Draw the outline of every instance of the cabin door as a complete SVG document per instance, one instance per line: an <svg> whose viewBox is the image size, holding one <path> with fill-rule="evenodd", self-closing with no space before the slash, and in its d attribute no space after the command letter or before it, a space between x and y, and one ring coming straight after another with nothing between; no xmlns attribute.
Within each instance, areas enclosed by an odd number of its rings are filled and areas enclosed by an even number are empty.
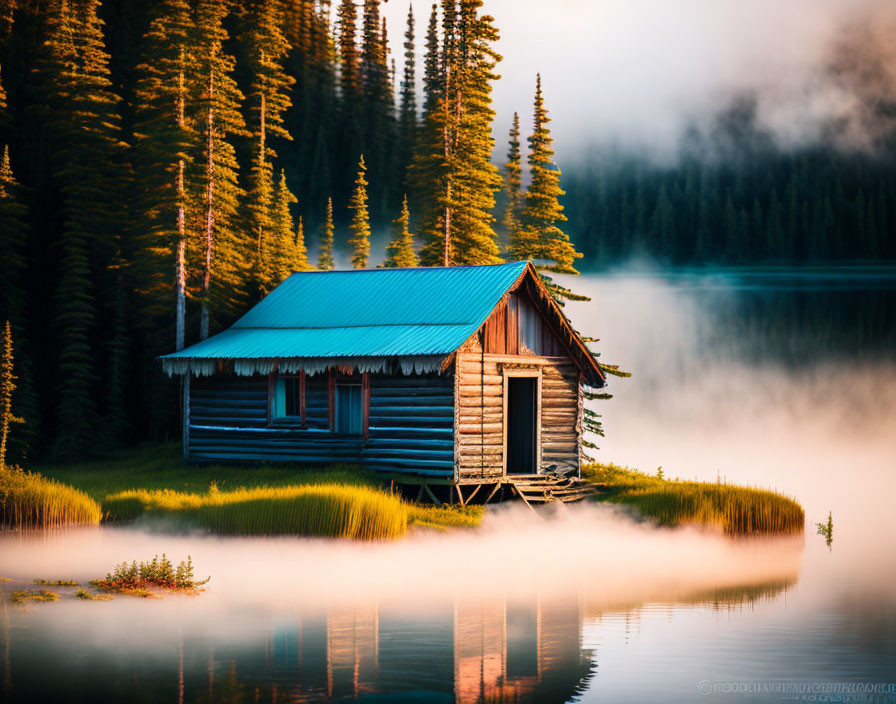
<svg viewBox="0 0 896 704"><path fill-rule="evenodd" d="M538 418L538 378L533 376L508 376L506 380L506 405L505 416L506 424L505 453L507 474L537 474Z"/></svg>

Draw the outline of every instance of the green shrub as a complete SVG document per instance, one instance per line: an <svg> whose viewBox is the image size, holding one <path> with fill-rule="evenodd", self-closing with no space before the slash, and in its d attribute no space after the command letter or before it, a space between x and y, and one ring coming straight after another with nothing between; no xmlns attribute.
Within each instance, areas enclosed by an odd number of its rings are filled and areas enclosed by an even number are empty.
<svg viewBox="0 0 896 704"><path fill-rule="evenodd" d="M19 604L29 601L38 602L53 602L58 601L59 597L56 593L49 590L13 590L10 595L10 599L12 603Z"/></svg>

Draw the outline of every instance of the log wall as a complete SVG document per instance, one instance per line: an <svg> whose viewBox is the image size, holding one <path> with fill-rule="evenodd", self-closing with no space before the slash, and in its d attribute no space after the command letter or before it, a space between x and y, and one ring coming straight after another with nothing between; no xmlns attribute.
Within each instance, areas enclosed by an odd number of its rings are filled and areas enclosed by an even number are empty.
<svg viewBox="0 0 896 704"><path fill-rule="evenodd" d="M501 477L504 472L504 387L504 368L527 369L541 374L540 446L539 471L552 467L579 469L581 422L580 379L578 368L570 358L565 356L511 355L484 352L478 339L473 339L457 354L456 454L457 476L463 481Z"/></svg>
<svg viewBox="0 0 896 704"><path fill-rule="evenodd" d="M268 378L264 376L243 377L218 375L191 380L188 444L188 459L195 462L230 461L283 461L312 464L341 463L359 464L372 469L449 477L453 475L454 420L453 377L437 375L397 376L371 374L367 438L361 435L336 434L329 431L329 394L327 373L306 377L305 391L306 423L304 427L271 427L268 423Z"/></svg>

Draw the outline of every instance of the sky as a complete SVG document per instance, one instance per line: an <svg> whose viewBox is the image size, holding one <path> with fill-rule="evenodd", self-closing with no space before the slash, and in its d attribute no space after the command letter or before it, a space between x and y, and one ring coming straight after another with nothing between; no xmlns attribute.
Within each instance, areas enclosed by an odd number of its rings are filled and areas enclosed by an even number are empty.
<svg viewBox="0 0 896 704"><path fill-rule="evenodd" d="M720 110L735 100L746 101L759 124L782 148L826 141L842 147L866 149L882 127L873 107L896 93L896 2L889 0L552 0L485 0L484 11L493 15L502 37L496 49L505 57L497 69L503 78L494 86L497 116L494 133L503 151L513 111L519 111L524 135L529 131L536 73L541 72L559 160L576 161L587 155L592 147L610 147L647 154L659 160L674 158L682 132L691 124L710 131ZM383 5L399 75L403 61L401 45L409 1L389 0ZM420 48L432 3L413 0Z"/></svg>

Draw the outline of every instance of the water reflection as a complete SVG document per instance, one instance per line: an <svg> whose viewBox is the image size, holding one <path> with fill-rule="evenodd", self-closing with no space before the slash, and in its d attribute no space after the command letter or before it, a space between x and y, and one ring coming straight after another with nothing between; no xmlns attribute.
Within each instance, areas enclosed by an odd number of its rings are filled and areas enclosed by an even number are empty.
<svg viewBox="0 0 896 704"><path fill-rule="evenodd" d="M564 702L578 696L597 674L598 660L594 650L583 646L583 624L613 614L637 621L640 606L607 611L600 598L557 598L541 594L526 598L460 598L426 607L370 602L316 609L266 607L254 613L230 614L232 621L208 632L181 610L182 621L170 618L167 626L131 623L146 630L146 643L135 647L104 640L94 618L104 619L108 614L62 601L71 630L54 638L44 630L55 618L49 609L11 610L4 601L4 701L73 701L282 702L405 701L476 703L485 702ZM723 587L679 595L664 608L670 613L689 604L730 610L780 597L795 580L783 579L768 583Z"/></svg>

